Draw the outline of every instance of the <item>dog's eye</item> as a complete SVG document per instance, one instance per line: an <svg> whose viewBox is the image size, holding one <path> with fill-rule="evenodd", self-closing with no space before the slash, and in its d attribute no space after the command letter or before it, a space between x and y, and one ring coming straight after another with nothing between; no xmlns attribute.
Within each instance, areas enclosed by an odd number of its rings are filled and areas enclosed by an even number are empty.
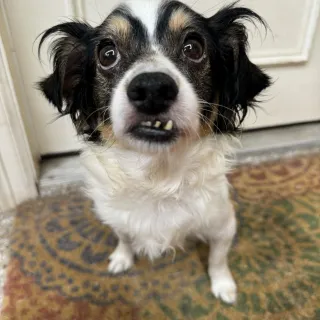
<svg viewBox="0 0 320 320"><path fill-rule="evenodd" d="M201 61L203 56L204 56L204 47L202 42L195 38L191 37L186 39L183 45L183 54L189 59L195 62L199 62Z"/></svg>
<svg viewBox="0 0 320 320"><path fill-rule="evenodd" d="M99 54L99 60L102 68L105 69L109 69L113 67L118 63L120 56L115 44L111 43L108 43L100 49Z"/></svg>

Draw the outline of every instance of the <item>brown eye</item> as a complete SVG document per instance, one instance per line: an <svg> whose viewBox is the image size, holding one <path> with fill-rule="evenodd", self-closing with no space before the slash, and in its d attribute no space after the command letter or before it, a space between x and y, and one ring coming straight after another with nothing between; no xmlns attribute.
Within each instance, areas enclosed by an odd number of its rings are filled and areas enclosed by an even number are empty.
<svg viewBox="0 0 320 320"><path fill-rule="evenodd" d="M188 38L184 43L183 48L183 52L186 57L191 60L196 62L200 62L200 61L204 55L204 48L203 43L199 40L192 38Z"/></svg>
<svg viewBox="0 0 320 320"><path fill-rule="evenodd" d="M111 43L109 43L102 47L99 52L99 60L101 65L103 69L109 69L115 66L118 62L120 58L120 56L115 44Z"/></svg>

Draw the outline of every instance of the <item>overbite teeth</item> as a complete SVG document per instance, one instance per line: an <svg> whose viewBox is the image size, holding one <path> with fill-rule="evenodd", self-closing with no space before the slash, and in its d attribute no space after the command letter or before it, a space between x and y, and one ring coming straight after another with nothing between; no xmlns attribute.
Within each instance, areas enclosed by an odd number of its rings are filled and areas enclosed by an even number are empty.
<svg viewBox="0 0 320 320"><path fill-rule="evenodd" d="M169 120L165 126L164 129L165 130L169 131L173 129L173 121L171 120Z"/></svg>
<svg viewBox="0 0 320 320"><path fill-rule="evenodd" d="M142 127L143 126L152 127L159 129L165 130L167 131L171 131L173 128L173 122L174 121L170 120L165 124L158 120L154 121L156 122L146 121L141 122Z"/></svg>
<svg viewBox="0 0 320 320"><path fill-rule="evenodd" d="M154 125L155 128L160 128L161 124L161 122L160 121L156 121Z"/></svg>

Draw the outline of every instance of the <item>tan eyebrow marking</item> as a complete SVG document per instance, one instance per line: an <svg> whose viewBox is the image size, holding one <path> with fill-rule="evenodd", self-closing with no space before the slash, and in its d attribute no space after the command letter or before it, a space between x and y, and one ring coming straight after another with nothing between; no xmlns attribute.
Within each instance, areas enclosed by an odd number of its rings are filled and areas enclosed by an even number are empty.
<svg viewBox="0 0 320 320"><path fill-rule="evenodd" d="M131 26L128 20L123 17L119 15L113 15L115 16L111 16L108 20L108 29L117 36L118 36L124 40L125 40L128 38L131 31Z"/></svg>
<svg viewBox="0 0 320 320"><path fill-rule="evenodd" d="M189 25L192 19L191 15L183 8L178 8L180 9L176 9L172 14L170 18L169 24L169 28L173 31L178 31L182 29L183 29Z"/></svg>

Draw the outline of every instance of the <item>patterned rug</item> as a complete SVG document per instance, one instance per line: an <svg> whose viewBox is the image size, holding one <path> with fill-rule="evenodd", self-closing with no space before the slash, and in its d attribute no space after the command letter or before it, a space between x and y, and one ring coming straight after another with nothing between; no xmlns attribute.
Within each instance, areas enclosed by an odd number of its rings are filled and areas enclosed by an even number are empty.
<svg viewBox="0 0 320 320"><path fill-rule="evenodd" d="M19 207L11 242L12 257L8 266L1 320L96 320L167 319L172 320L201 319L234 320L277 319L320 319L320 155L313 155L254 166L245 166L238 168L230 175L239 223L239 231L229 259L231 268L239 287L238 301L235 306L229 306L213 298L206 272L208 249L205 244L196 244L184 252L178 252L174 260L172 256L163 257L152 264L141 257L132 270L121 276L110 276L106 270L108 256L116 245L116 239L108 228L100 224L92 213L92 203L78 191L26 203Z"/></svg>

